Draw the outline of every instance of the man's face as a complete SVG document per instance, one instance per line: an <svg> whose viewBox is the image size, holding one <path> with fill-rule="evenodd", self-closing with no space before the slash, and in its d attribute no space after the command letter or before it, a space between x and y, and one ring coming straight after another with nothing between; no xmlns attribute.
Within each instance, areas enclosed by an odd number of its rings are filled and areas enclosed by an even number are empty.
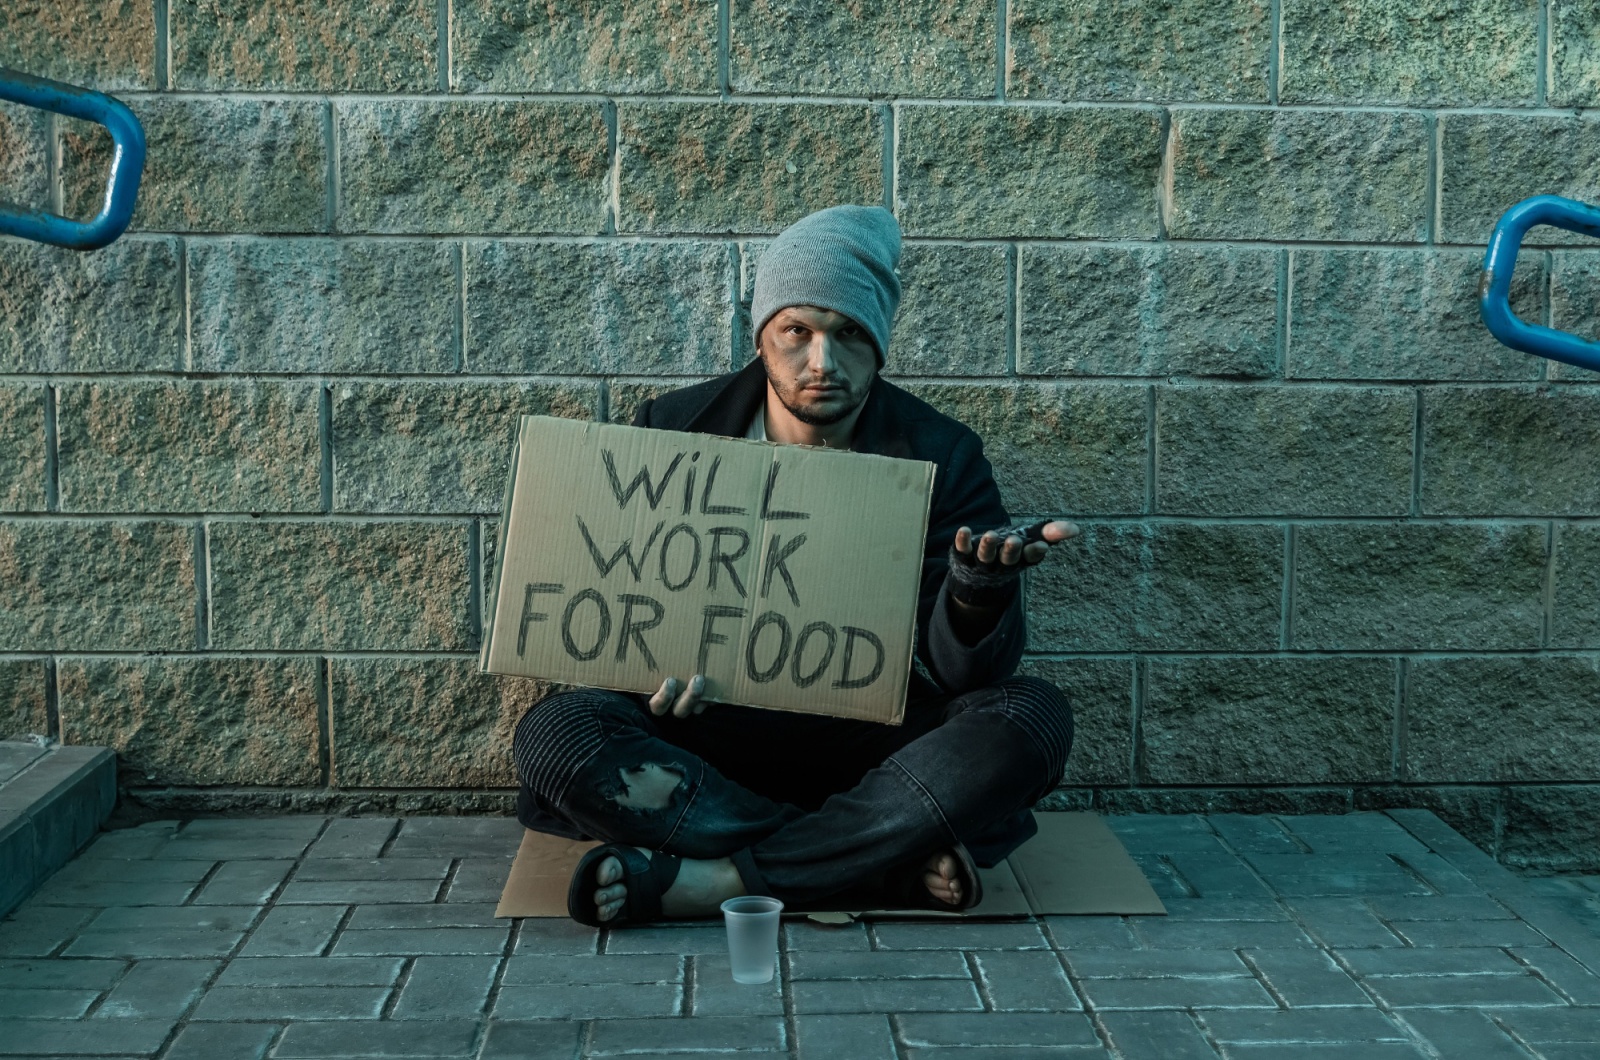
<svg viewBox="0 0 1600 1060"><path fill-rule="evenodd" d="M769 320L760 337L758 348L767 378L780 402L798 421L817 426L828 426L849 416L865 399L878 368L875 348L869 333L852 319L834 311L808 306L792 306L782 309Z"/></svg>

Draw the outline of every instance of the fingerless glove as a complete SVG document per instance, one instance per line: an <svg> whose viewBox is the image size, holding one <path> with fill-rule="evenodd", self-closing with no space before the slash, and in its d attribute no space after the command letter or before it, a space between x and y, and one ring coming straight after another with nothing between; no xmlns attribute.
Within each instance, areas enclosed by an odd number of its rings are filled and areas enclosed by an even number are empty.
<svg viewBox="0 0 1600 1060"><path fill-rule="evenodd" d="M952 544L949 556L949 595L958 602L972 606L990 608L1008 605L1017 589L1023 563L1007 565L1000 561L998 549L992 562L982 563L977 558L977 544L982 535L973 535L971 553L963 554ZM1042 520L1036 523L996 529L1003 545L1006 538L1014 535L1022 538L1024 545L1042 539L1042 528L1049 520Z"/></svg>
<svg viewBox="0 0 1600 1060"><path fill-rule="evenodd" d="M986 608L1003 606L1009 603L1016 590L1021 565L1004 566L998 559L986 565L963 555L952 545L949 560L948 592L951 597L962 604Z"/></svg>

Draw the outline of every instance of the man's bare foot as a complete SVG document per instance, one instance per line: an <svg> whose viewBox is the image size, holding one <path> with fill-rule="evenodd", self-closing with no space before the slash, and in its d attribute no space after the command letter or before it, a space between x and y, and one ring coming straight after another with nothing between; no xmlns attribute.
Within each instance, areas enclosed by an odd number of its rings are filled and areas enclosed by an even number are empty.
<svg viewBox="0 0 1600 1060"><path fill-rule="evenodd" d="M953 906L959 905L964 899L964 885L960 877L960 863L951 852L942 852L932 856L924 865L924 882L930 894L937 900Z"/></svg>
<svg viewBox="0 0 1600 1060"><path fill-rule="evenodd" d="M666 917L696 917L718 912L721 901L746 894L743 882L731 859L699 860L684 858L678 874L661 899L662 915ZM617 916L623 906L626 893L621 862L615 856L602 860L595 878L601 886L594 892L598 919L606 922ZM639 847L640 852L649 858L654 853L647 848Z"/></svg>

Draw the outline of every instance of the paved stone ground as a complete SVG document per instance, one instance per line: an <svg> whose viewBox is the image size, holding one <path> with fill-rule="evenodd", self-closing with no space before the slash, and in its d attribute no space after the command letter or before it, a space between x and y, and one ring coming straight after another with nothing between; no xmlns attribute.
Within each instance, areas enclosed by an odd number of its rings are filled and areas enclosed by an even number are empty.
<svg viewBox="0 0 1600 1060"><path fill-rule="evenodd" d="M731 982L720 925L702 923L595 932L564 920L495 921L492 912L519 833L514 821L484 818L332 819L313 817L165 822L105 834L0 926L0 1056L101 1055L189 1060L362 1057L561 1058L719 1053L756 1057L1014 1060L1108 1057L1136 1060L1453 1057L1576 1060L1600 1054L1600 877L1535 880L1513 876L1423 810L1338 817L1136 816L1108 818L1164 897L1170 917L1048 917L1030 921L785 926L779 979L761 988Z"/></svg>

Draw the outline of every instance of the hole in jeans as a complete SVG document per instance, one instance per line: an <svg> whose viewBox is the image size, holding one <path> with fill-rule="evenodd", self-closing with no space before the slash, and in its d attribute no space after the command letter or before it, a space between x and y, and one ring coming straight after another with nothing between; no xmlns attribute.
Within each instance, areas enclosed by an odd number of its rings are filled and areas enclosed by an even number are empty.
<svg viewBox="0 0 1600 1060"><path fill-rule="evenodd" d="M671 803L672 796L684 784L684 774L678 767L651 763L646 763L636 767L619 769L617 774L624 790L610 795L611 801L624 808L645 811L665 810Z"/></svg>

